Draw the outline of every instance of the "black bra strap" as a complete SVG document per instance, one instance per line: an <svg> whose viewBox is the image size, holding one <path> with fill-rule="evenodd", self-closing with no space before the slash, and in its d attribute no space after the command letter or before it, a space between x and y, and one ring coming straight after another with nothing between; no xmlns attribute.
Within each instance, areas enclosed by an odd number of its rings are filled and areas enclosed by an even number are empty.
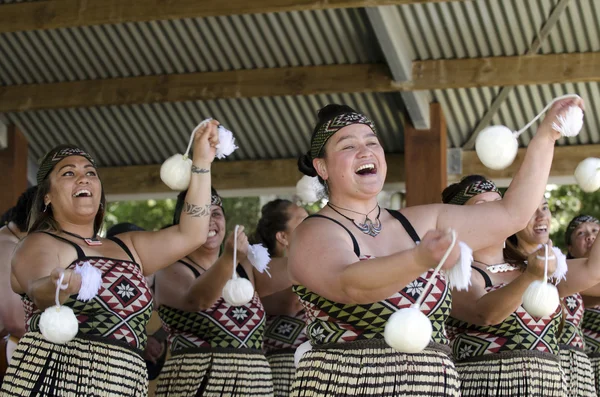
<svg viewBox="0 0 600 397"><path fill-rule="evenodd" d="M182 260L180 260L177 262L181 263L190 269L193 273L195 277L196 278L197 278L201 275L199 271L192 265Z"/></svg>
<svg viewBox="0 0 600 397"><path fill-rule="evenodd" d="M78 259L84 259L86 256L81 247L75 243L69 240L62 237L45 231L41 231L41 232L61 241L62 241L70 245L75 249L77 253Z"/></svg>
<svg viewBox="0 0 600 397"><path fill-rule="evenodd" d="M488 288L492 286L493 285L491 279L487 273L478 267L472 266L472 270L473 269L480 273L481 275L484 279L485 283L485 287Z"/></svg>
<svg viewBox="0 0 600 397"><path fill-rule="evenodd" d="M133 263L136 263L136 261L134 257L126 244L116 236L112 236L112 237L107 238L120 246L130 258Z"/></svg>
<svg viewBox="0 0 600 397"><path fill-rule="evenodd" d="M359 259L360 257L360 248L356 239L349 229L344 226L343 224L336 220L332 218L325 216L317 214L315 214L307 217L306 219L311 218L321 218L328 219L332 221L340 226L344 229L345 229L352 239L354 252Z"/></svg>
<svg viewBox="0 0 600 397"><path fill-rule="evenodd" d="M420 238L416 231L410 222L403 214L398 211L394 210L386 209L390 214L400 222L406 231L416 244L420 243Z"/></svg>

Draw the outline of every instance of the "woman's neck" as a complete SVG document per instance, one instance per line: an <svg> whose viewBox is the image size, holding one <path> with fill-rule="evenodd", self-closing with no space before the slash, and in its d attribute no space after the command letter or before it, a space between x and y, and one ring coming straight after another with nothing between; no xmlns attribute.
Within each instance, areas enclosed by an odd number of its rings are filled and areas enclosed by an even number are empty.
<svg viewBox="0 0 600 397"><path fill-rule="evenodd" d="M216 262L219 257L219 248L213 249L209 249L204 247L200 247L200 248L186 256L190 259L196 264L206 270L210 268Z"/></svg>
<svg viewBox="0 0 600 397"><path fill-rule="evenodd" d="M486 265L492 265L504 263L505 261L503 253L503 245L489 247L484 249L473 252L473 259L478 262L482 263Z"/></svg>
<svg viewBox="0 0 600 397"><path fill-rule="evenodd" d="M335 206L338 210L342 209L351 210L361 214L368 214L372 213L377 206L378 202L377 197L369 198L371 199L362 200L346 196L331 194L329 199L329 203Z"/></svg>
<svg viewBox="0 0 600 397"><path fill-rule="evenodd" d="M537 250L540 244L536 243L529 243L522 240L519 240L517 249L522 252L526 257Z"/></svg>

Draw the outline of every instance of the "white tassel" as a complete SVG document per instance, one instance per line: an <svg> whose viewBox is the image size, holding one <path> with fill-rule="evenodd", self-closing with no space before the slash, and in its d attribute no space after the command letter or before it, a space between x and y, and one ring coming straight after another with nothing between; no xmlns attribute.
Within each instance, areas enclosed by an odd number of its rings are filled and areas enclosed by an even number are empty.
<svg viewBox="0 0 600 397"><path fill-rule="evenodd" d="M319 200L320 192L322 191L322 187L318 180L318 177L312 177L305 175L296 183L296 194L301 201L308 204L311 204Z"/></svg>
<svg viewBox="0 0 600 397"><path fill-rule="evenodd" d="M241 306L250 302L254 296L255 290L253 284L248 280L244 278L240 278L237 274L236 267L237 269L237 237L239 225L236 225L234 232L234 243L233 266L232 278L227 282L222 291L222 296L227 303L233 306Z"/></svg>
<svg viewBox="0 0 600 397"><path fill-rule="evenodd" d="M266 272L271 278L271 276L268 270L268 265L271 260L268 250L261 244L249 245L248 254L247 256L250 263L261 273Z"/></svg>
<svg viewBox="0 0 600 397"><path fill-rule="evenodd" d="M192 161L189 157L189 152L191 148L196 131L206 123L207 123L212 119L206 119L199 124L192 132L185 154L176 154L167 159L161 166L160 173L161 180L170 188L173 190L182 191L187 189L189 185L191 177L191 171Z"/></svg>
<svg viewBox="0 0 600 397"><path fill-rule="evenodd" d="M301 359L304 354L312 350L312 345L310 341L306 341L296 348L294 355L294 363L296 368L298 367Z"/></svg>
<svg viewBox="0 0 600 397"><path fill-rule="evenodd" d="M556 259L556 271L552 274L551 278L555 280L555 284L561 283L559 282L566 279L566 275L568 271L568 265L567 267L566 257L558 247L552 247L553 252Z"/></svg>
<svg viewBox="0 0 600 397"><path fill-rule="evenodd" d="M577 106L571 106L567 111L565 115L558 115L558 122L553 122L552 128L558 132L563 136L568 137L573 137L578 135L581 130L583 126L583 120L584 116L583 112L581 108Z"/></svg>
<svg viewBox="0 0 600 397"><path fill-rule="evenodd" d="M238 148L235 144L235 139L232 132L220 125L218 128L218 133L219 143L216 147L216 156L218 159L222 159L231 154Z"/></svg>
<svg viewBox="0 0 600 397"><path fill-rule="evenodd" d="M471 284L471 279L473 256L473 250L465 243L459 241L460 253L459 263L450 269L445 271L448 284L451 289L455 289L459 291L467 290Z"/></svg>
<svg viewBox="0 0 600 397"><path fill-rule="evenodd" d="M80 288L77 299L85 302L90 300L96 296L102 284L102 274L100 270L92 266L88 260L81 265L77 265L75 269L75 273L80 274L82 279Z"/></svg>
<svg viewBox="0 0 600 397"><path fill-rule="evenodd" d="M55 297L55 306L48 307L42 314L40 318L39 325L40 330L45 339L53 343L62 344L69 342L75 337L78 331L78 321L72 309L66 306L60 306L59 295L60 290L66 289L69 285L63 285L64 272L57 282Z"/></svg>

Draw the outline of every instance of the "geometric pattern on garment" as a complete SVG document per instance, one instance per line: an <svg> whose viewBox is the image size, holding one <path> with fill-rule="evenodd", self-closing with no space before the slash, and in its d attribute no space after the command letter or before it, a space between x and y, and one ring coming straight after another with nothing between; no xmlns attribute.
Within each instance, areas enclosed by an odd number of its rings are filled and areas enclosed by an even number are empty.
<svg viewBox="0 0 600 397"><path fill-rule="evenodd" d="M554 353L558 352L558 344L556 336L561 319L562 310L559 305L554 313L548 316L540 318L534 318L520 305L516 311L510 314L502 323L488 326L481 326L467 323L451 317L448 321L448 327L453 329L454 338L452 346L454 356L459 360L507 351L524 350L534 350L543 352ZM486 288L489 293L506 285L505 283Z"/></svg>
<svg viewBox="0 0 600 397"><path fill-rule="evenodd" d="M266 315L257 292L248 304L236 307L228 304L221 296L207 311L189 312L162 305L159 309L159 314L162 322L169 331L169 340L172 351L184 348L197 347L246 348L261 349Z"/></svg>
<svg viewBox="0 0 600 397"><path fill-rule="evenodd" d="M581 328L581 324L583 317L584 309L583 300L580 294L576 294L563 298L563 306L565 310L565 323L560 337L558 343L564 345L568 345L583 350L585 349L585 344Z"/></svg>
<svg viewBox="0 0 600 397"><path fill-rule="evenodd" d="M582 324L582 328L585 340L586 350L587 354L596 353L600 353L600 306L595 306L593 307L586 307L584 312Z"/></svg>
<svg viewBox="0 0 600 397"><path fill-rule="evenodd" d="M87 261L101 272L102 281L101 286L96 296L86 303L77 299L77 293L71 296L62 304L71 308L76 315L79 322L79 333L123 341L136 348L143 349L147 342L146 327L151 315L153 303L151 291L138 265L132 262L98 257L87 257L74 262L66 269L74 269L77 264ZM39 319L41 312L32 304L25 304L28 330L39 331Z"/></svg>
<svg viewBox="0 0 600 397"><path fill-rule="evenodd" d="M304 310L293 316L268 316L267 319L263 346L268 351L289 348L296 348L301 344L307 340L305 332L306 324Z"/></svg>
<svg viewBox="0 0 600 397"><path fill-rule="evenodd" d="M445 328L445 322L449 315L451 307L451 294L443 274L438 274L428 291L422 291L428 280L434 272L430 270L417 278L400 291L385 300L369 304L354 305L337 303L324 298L300 285L293 286L293 290L301 299L307 315L307 333L313 344L317 345L321 344L343 342L365 339L383 338L384 328L390 316L398 310L412 305L422 293L426 294L420 309L431 321L433 328L432 340L437 343L448 344Z"/></svg>

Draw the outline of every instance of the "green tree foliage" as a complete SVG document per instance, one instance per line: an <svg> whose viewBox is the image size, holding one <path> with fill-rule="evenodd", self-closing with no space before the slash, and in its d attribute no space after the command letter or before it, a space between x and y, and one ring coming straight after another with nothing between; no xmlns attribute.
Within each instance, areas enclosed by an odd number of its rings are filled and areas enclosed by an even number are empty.
<svg viewBox="0 0 600 397"><path fill-rule="evenodd" d="M580 214L585 214L594 216L600 219L600 191L592 193L585 193L576 185L564 185L556 187L551 187L546 194L550 209L553 215L551 232L551 237L554 245L559 246L566 253L565 234L566 228L569 222L576 216Z"/></svg>

